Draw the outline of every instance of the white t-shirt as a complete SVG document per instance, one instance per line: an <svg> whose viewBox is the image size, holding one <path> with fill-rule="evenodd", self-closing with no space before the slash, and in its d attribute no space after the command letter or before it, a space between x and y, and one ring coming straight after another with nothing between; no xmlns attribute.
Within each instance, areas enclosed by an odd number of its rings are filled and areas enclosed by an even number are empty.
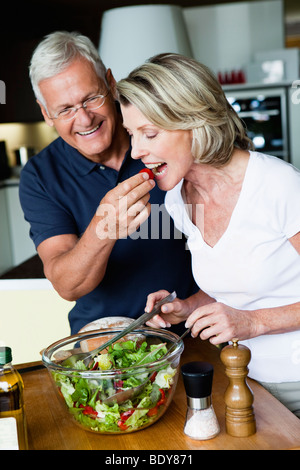
<svg viewBox="0 0 300 470"><path fill-rule="evenodd" d="M250 157L240 195L225 233L213 247L206 244L198 228L192 223L182 197L181 191L183 181L167 193L165 203L167 209L173 219L177 229L186 234L188 246L191 252L193 275L200 289L216 300L234 308L244 310L251 310L289 305L300 301L300 256L288 239L300 231L300 171L278 158L250 151ZM300 381L300 324L298 331L281 334L261 336L242 342L251 349L251 360L249 366L249 376L257 380L267 382L281 382Z"/></svg>

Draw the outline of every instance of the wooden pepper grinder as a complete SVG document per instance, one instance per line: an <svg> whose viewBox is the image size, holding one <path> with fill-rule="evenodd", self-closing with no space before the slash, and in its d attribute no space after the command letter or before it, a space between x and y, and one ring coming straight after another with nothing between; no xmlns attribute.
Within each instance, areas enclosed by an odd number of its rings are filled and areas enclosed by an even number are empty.
<svg viewBox="0 0 300 470"><path fill-rule="evenodd" d="M248 437L256 432L256 425L253 407L253 394L246 381L251 354L249 348L243 345L238 345L238 340L233 338L232 344L223 348L221 352L221 359L226 368L225 372L229 380L229 384L224 395L225 405L226 432L230 435L236 437Z"/></svg>

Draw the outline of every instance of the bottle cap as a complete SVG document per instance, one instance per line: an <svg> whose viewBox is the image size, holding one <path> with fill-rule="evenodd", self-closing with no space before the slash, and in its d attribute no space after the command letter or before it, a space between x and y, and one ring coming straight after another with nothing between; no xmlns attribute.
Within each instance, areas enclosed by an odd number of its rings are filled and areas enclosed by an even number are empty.
<svg viewBox="0 0 300 470"><path fill-rule="evenodd" d="M8 363L12 361L12 351L10 347L0 347L0 365L3 365Z"/></svg>
<svg viewBox="0 0 300 470"><path fill-rule="evenodd" d="M187 396L193 398L201 398L210 397L212 389L213 371L213 365L207 362L203 362L195 361L196 362L185 363L181 368L184 384Z"/></svg>

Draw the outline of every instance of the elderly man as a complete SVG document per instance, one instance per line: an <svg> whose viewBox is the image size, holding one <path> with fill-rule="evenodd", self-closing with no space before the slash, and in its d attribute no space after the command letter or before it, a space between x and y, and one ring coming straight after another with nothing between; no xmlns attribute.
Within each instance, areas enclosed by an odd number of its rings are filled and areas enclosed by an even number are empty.
<svg viewBox="0 0 300 470"><path fill-rule="evenodd" d="M89 39L76 33L56 32L46 37L35 50L30 64L30 75L34 92L44 118L48 126L54 126L59 136L56 140L29 161L22 171L20 185L20 198L25 217L31 225L30 233L44 266L45 275L64 299L77 301L69 316L72 335L86 324L99 318L109 316L123 316L135 318L144 311L147 295L164 285L167 290L176 290L179 297L185 298L196 291L190 268L190 255L185 246L185 240L176 232L163 206L165 194L156 187L155 182L145 173L138 173L143 167L142 163L131 158L130 140L124 128L115 98L115 81L110 69L106 69L99 57L97 51ZM152 138L145 133L144 139Z"/></svg>

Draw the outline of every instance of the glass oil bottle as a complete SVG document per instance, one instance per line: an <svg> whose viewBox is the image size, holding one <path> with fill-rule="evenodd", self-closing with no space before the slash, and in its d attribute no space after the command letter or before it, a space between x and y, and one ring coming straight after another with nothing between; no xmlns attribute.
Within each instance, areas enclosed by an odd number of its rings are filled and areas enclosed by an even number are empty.
<svg viewBox="0 0 300 470"><path fill-rule="evenodd" d="M27 431L24 407L23 392L24 386L21 376L12 364L12 355L11 348L7 347L0 347L0 450L28 450Z"/></svg>

